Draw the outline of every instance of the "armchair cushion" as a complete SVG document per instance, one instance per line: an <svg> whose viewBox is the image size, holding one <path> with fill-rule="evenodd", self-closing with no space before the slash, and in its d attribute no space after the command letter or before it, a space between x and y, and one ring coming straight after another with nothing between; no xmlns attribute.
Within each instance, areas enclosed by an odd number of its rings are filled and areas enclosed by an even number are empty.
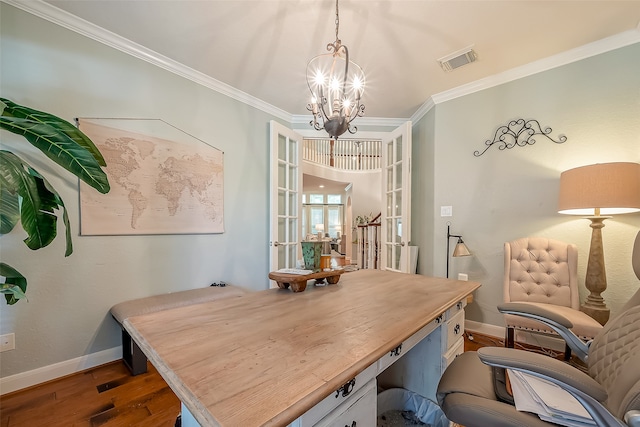
<svg viewBox="0 0 640 427"><path fill-rule="evenodd" d="M493 382L493 375L491 367L482 363L476 352L465 352L457 357L447 369L443 375L438 386L437 397L439 404L450 420L462 425L471 425L499 427L525 426L530 427L549 427L553 425L539 419L538 415L518 411L512 405L499 401L494 393Z"/></svg>
<svg viewBox="0 0 640 427"><path fill-rule="evenodd" d="M569 320L573 325L572 331L579 337L584 340L589 340L596 336L602 329L602 325L588 315L581 311L568 307L542 303L526 302L529 304L562 316ZM516 315L505 314L505 320L506 326L512 328L552 334L554 332L548 327L542 323L535 320L527 319Z"/></svg>

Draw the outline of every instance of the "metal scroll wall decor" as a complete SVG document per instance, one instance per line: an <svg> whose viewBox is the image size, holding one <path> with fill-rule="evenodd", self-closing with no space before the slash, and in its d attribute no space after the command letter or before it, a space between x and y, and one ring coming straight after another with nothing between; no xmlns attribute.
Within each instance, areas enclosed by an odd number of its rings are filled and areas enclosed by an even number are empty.
<svg viewBox="0 0 640 427"><path fill-rule="evenodd" d="M479 157L495 144L498 144L498 150L512 149L516 146L522 147L535 144L536 140L534 138L535 135L541 135L553 142L557 144L564 143L568 138L564 135L558 135L558 141L549 136L552 130L550 127L542 128L538 121L534 119L528 120L520 119L511 120L507 125L500 126L495 132L493 140L485 140L486 148L482 151L474 151L474 156Z"/></svg>

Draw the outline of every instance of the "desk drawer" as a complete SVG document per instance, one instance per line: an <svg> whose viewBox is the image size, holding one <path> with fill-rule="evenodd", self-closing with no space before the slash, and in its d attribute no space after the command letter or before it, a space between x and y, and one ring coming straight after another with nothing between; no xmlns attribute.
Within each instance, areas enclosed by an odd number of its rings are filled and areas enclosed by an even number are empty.
<svg viewBox="0 0 640 427"><path fill-rule="evenodd" d="M463 311L467 304L467 302L466 298L464 298L451 307L446 311L446 320L450 320L452 318L460 312Z"/></svg>
<svg viewBox="0 0 640 427"><path fill-rule="evenodd" d="M400 344L399 346L387 353L378 360L377 365L378 367L377 374L383 371L397 360L438 327L439 323L434 320L415 333Z"/></svg>
<svg viewBox="0 0 640 427"><path fill-rule="evenodd" d="M341 389L335 391L306 412L292 425L298 427L309 427L313 426L320 420L343 403L348 401L371 380L375 378L376 374L376 364L374 363L359 374L352 380L354 384L348 383Z"/></svg>
<svg viewBox="0 0 640 427"><path fill-rule="evenodd" d="M445 353L448 350L455 344L456 344L458 339L463 336L464 330L464 309L455 314L452 318L447 321L446 326L446 335L445 342L443 342L443 349Z"/></svg>
<svg viewBox="0 0 640 427"><path fill-rule="evenodd" d="M443 372L456 357L464 352L464 340L461 336L442 357L442 368Z"/></svg>
<svg viewBox="0 0 640 427"><path fill-rule="evenodd" d="M377 421L377 413L376 409L377 405L377 398L376 381L374 379L369 382L347 401L319 422L315 427L340 427L345 426L366 427L375 426Z"/></svg>

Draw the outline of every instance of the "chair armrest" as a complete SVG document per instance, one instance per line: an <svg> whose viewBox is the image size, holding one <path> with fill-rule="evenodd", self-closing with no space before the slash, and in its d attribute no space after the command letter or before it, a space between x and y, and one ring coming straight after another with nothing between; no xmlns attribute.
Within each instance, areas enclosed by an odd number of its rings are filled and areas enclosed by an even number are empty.
<svg viewBox="0 0 640 427"><path fill-rule="evenodd" d="M478 354L481 360L485 364L524 372L554 383L574 396L587 410L598 426L626 426L622 422L612 415L602 403L608 398L607 390L587 374L575 368L560 361L544 355L515 349L496 347L485 347L478 350Z"/></svg>
<svg viewBox="0 0 640 427"><path fill-rule="evenodd" d="M562 337L577 357L586 362L588 355L588 351L589 345L581 339L570 330L573 326L572 322L562 315L550 311L538 306L525 303L515 302L498 304L498 311L504 314L516 315L539 321L543 323L552 329Z"/></svg>

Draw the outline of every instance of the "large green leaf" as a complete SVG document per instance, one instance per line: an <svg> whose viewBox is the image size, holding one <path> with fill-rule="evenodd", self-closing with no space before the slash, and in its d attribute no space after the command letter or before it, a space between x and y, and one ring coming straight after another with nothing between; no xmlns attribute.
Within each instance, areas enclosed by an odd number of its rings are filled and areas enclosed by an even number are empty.
<svg viewBox="0 0 640 427"><path fill-rule="evenodd" d="M0 285L0 293L4 294L6 300L9 305L15 304L19 299L26 298L25 294L27 286L27 281L25 277L12 267L4 263L0 263L0 276L5 277L5 283Z"/></svg>
<svg viewBox="0 0 640 427"><path fill-rule="evenodd" d="M35 177L38 187L39 194L41 195L41 208L40 212L44 215L48 213L54 214L53 213L55 209L62 209L62 216L66 231L65 235L66 241L66 247L65 256L69 256L73 251L70 223L65 205L62 199L53 186L40 174L33 168L29 167L29 174ZM46 220L46 218L39 218L39 220Z"/></svg>
<svg viewBox="0 0 640 427"><path fill-rule="evenodd" d="M67 121L52 114L16 104L12 101L4 98L0 98L0 102L4 104L4 109L0 111L0 115L23 118L51 125L65 134L81 146L90 152L100 166L106 166L106 163L101 153L92 141L78 128Z"/></svg>
<svg viewBox="0 0 640 427"><path fill-rule="evenodd" d="M52 160L56 163L72 173L103 194L108 192L110 188L106 174L89 151L79 145L72 139L51 125L24 118L0 116L0 127L23 136Z"/></svg>
<svg viewBox="0 0 640 427"><path fill-rule="evenodd" d="M3 180L0 180L0 235L6 234L12 231L15 226L19 221L20 217L19 195L16 193L11 193L6 186L2 184Z"/></svg>
<svg viewBox="0 0 640 427"><path fill-rule="evenodd" d="M57 218L53 211L60 207L64 210L62 215L66 216L66 210L59 195L47 181L36 171L11 152L0 150L0 182L9 192L16 193L21 197L20 210L21 224L28 236L25 242L29 248L35 250L49 245L57 235ZM71 254L70 239L71 234L67 233L69 237L67 241L67 254ZM64 225L68 225L67 218Z"/></svg>

